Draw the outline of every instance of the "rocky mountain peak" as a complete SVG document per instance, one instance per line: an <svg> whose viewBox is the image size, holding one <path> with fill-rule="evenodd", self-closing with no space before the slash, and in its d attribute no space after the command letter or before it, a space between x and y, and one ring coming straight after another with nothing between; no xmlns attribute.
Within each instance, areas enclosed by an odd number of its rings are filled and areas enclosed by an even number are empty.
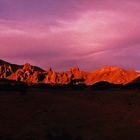
<svg viewBox="0 0 140 140"><path fill-rule="evenodd" d="M23 70L28 71L32 69L32 68L31 64L27 63L26 62L23 66Z"/></svg>
<svg viewBox="0 0 140 140"><path fill-rule="evenodd" d="M70 69L70 70L72 73L76 73L80 72L80 70L78 66L75 67Z"/></svg>
<svg viewBox="0 0 140 140"><path fill-rule="evenodd" d="M80 71L79 67L77 66L73 68L70 69L70 71L62 72L57 72L53 70L50 68L46 71L45 71L38 67L34 66L30 65L32 64L27 63L22 66L20 65L11 64L7 62L2 65L0 63L0 78L4 78L6 79L20 81L24 82L28 84L36 84L41 83L58 85L57 84L63 85L70 84L81 84L91 85L98 82L102 81L106 81L110 83L119 84L125 84L130 82L137 78L139 75L140 77L140 73L139 73L135 71L126 70L118 67L111 67L109 66L98 69L92 72L88 72ZM6 61L1 61L4 62Z"/></svg>

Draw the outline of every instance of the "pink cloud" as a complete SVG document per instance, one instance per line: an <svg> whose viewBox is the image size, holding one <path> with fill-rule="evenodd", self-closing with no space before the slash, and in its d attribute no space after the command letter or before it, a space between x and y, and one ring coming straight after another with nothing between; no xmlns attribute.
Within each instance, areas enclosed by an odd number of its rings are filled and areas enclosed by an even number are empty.
<svg viewBox="0 0 140 140"><path fill-rule="evenodd" d="M31 20L27 19L17 20L19 19L13 20L0 19L0 36L1 48L0 55L5 59L17 63L24 63L27 61L40 66L46 67L46 65L52 66L56 69L66 69L70 66L79 65L84 69L92 69L96 68L100 66L109 65L116 65L131 68L130 63L137 63L131 67L135 69L140 69L140 67L137 61L139 57L140 46L140 31L139 27L140 23L139 15L140 11L140 3L136 1L125 0L119 1L96 1L86 0L88 1L79 0L79 7L77 11L75 7L73 10L71 16L66 15L53 17L53 15L47 15L46 13L46 18L43 16L38 17ZM64 8L59 14L63 11L70 12L70 8L68 11ZM75 3L73 2L71 6L74 7ZM58 11L54 11L56 16Z"/></svg>

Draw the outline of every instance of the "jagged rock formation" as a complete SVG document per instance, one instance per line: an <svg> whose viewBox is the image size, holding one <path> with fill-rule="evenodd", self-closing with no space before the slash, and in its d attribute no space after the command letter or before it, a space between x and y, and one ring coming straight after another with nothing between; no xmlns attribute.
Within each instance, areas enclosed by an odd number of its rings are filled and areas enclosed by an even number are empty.
<svg viewBox="0 0 140 140"><path fill-rule="evenodd" d="M22 66L23 65L19 65L11 64L7 62L1 60L0 63L0 76L1 80L3 77L4 79L13 80L26 83L29 84L41 84L39 83L45 84L58 85L62 85L75 84L73 85L81 84L92 85L98 82L104 81L115 84L122 84L124 85L134 80L140 76L140 75L138 72L127 70L121 69L123 68L113 67L105 67L92 72L87 72L81 71L78 67L72 68L68 71L64 72L57 72L50 68L49 69L45 71L38 67L34 66L30 65L32 64L27 63Z"/></svg>
<svg viewBox="0 0 140 140"><path fill-rule="evenodd" d="M43 80L43 76L45 79L45 76L44 76L42 71L38 71L34 69L36 68L28 63L27 63L25 64L24 64L22 68L19 68L16 72L11 74L8 78L11 80L11 79L14 80L24 82L30 84L36 84Z"/></svg>
<svg viewBox="0 0 140 140"><path fill-rule="evenodd" d="M58 72L53 71L51 68L47 71L46 72L45 76L46 76L44 80L44 83L49 84L54 84L63 85L72 84L76 84L84 82L86 75L84 72L80 71L78 67L74 67L76 68L71 68L70 71L60 73Z"/></svg>
<svg viewBox="0 0 140 140"><path fill-rule="evenodd" d="M50 70L46 71L45 76L44 83L49 84L55 84L57 81L57 73L56 72L51 69L53 68L49 68L49 69Z"/></svg>
<svg viewBox="0 0 140 140"><path fill-rule="evenodd" d="M87 74L85 72L81 71L80 71L78 67L74 67L76 68L72 68L70 69L71 75L71 81L73 84L77 84L84 83L87 78Z"/></svg>

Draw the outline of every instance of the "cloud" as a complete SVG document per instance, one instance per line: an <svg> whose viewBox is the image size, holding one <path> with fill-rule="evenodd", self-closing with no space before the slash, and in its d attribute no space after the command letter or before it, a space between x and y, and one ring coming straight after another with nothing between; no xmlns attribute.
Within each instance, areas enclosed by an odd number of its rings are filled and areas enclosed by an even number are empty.
<svg viewBox="0 0 140 140"><path fill-rule="evenodd" d="M101 66L108 65L114 65L131 68L131 63L133 63L132 68L136 69L140 69L138 62L140 47L140 31L139 27L140 23L139 15L140 11L140 3L135 0L133 1L127 0L121 0L117 1L113 0L101 1L93 0L95 1L89 0L67 1L55 1L47 0L49 1L41 0L39 4L39 2L35 0L33 6L32 4L33 0L29 1L15 0L11 1L5 0L0 0L0 8L2 12L0 14L0 35L1 49L0 54L2 58L9 60L16 63L24 63L27 61L40 66L46 67L46 65L51 65L56 69L60 70L72 66L79 65L83 69L90 70ZM4 8L1 9L2 5Z"/></svg>

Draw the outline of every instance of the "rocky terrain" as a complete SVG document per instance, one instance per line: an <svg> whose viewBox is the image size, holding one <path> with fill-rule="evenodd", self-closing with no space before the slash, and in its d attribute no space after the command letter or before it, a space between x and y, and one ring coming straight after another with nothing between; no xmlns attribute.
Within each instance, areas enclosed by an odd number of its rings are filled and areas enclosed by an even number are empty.
<svg viewBox="0 0 140 140"><path fill-rule="evenodd" d="M12 80L20 82L23 82L29 85L40 84L60 85L67 85L71 84L75 85L82 84L88 85L92 85L96 83L104 81L115 84L120 84L124 85L130 83L134 81L140 77L140 73L131 70L127 70L117 67L112 67L110 66L101 68L94 71L90 72L81 71L78 67L72 68L71 67L69 71L61 72L57 72L50 68L48 70L44 70L38 67L32 65L28 63L21 65L12 64L8 62L1 60L0 61L0 78L3 79Z"/></svg>
<svg viewBox="0 0 140 140"><path fill-rule="evenodd" d="M126 70L121 68L108 66L109 67L104 67L100 69L90 72L81 71L78 67L72 68L68 71L62 72L57 72L50 68L48 70L44 70L38 67L34 66L30 65L32 64L27 63L23 65L18 65L12 64L8 62L1 60L0 63L0 78L3 79L12 80L20 82L23 82L29 85L38 84L42 83L41 84L60 85L67 85L72 84L76 85L80 84L91 85L95 84L95 83L104 81L115 84L120 84L124 85L128 83L130 83L139 79L140 75L140 73L130 70Z"/></svg>

